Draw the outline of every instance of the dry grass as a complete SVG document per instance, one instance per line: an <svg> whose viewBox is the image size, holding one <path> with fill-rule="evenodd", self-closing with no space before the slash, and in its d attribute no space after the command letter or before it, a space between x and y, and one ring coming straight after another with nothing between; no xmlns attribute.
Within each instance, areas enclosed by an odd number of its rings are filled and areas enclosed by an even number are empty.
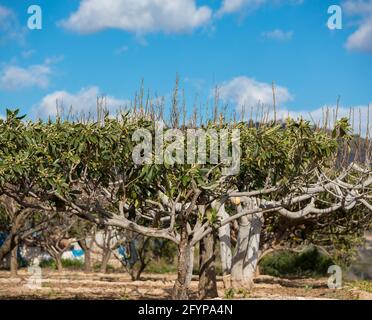
<svg viewBox="0 0 372 320"><path fill-rule="evenodd" d="M60 274L51 270L43 270L42 288L34 290L25 287L29 276L26 270L21 270L18 277L14 279L9 278L9 272L0 271L0 299L115 299L119 300L138 299L169 299L175 278L175 275L144 274L140 281L131 281L129 276L125 274L85 274L81 272L68 272ZM328 289L326 285L328 279L282 279L266 276L261 276L256 279L256 284L254 290L250 292L242 290L238 292L232 291L228 293L223 287L222 278L218 279L219 298L242 299L350 299L372 299L371 283L359 283L359 287L347 285L344 289L334 290ZM197 280L195 277L191 285L191 298L197 298Z"/></svg>

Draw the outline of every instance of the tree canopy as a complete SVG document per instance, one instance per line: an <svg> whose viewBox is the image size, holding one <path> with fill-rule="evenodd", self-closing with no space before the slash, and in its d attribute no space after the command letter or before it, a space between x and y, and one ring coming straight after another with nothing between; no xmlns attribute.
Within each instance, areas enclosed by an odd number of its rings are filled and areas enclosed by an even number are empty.
<svg viewBox="0 0 372 320"><path fill-rule="evenodd" d="M47 214L58 212L68 212L102 226L113 226L136 232L147 236L168 239L178 244L180 249L179 264L190 258L188 250L209 234L239 218L260 215L278 216L290 219L316 219L329 227L338 217L331 214L338 210L348 211L361 206L370 212L372 208L370 203L372 178L370 162L341 161L341 165L335 165L341 149L348 148L348 143L352 141L351 132L347 119L339 120L332 131L319 128L302 119L297 120L289 119L284 123L273 122L257 123L250 121L224 122L222 115L219 121L208 121L198 128L206 131L206 163L135 163L133 155L140 142L132 139L138 129L147 129L155 142L156 136L154 120L158 120L158 115L125 113L115 118L106 115L98 121L75 121L59 118L47 121L28 121L16 111L8 110L6 119L0 121L0 193L16 201L21 207L34 209ZM219 135L227 134L233 130L239 130L239 171L234 175L227 175L223 172L226 165L221 160L216 164L211 157L213 132ZM186 137L178 143L186 150L188 141L186 130L196 129L194 124L176 126L177 132ZM184 290L185 276L180 270L178 277L180 293ZM230 155L234 146L231 140L228 145ZM171 139L164 142L168 146L176 141ZM153 160L157 150L152 149Z"/></svg>

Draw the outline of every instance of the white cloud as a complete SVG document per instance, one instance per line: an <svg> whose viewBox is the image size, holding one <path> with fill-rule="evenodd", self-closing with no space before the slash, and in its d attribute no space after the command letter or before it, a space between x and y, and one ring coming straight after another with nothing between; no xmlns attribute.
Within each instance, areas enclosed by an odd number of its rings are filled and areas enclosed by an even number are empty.
<svg viewBox="0 0 372 320"><path fill-rule="evenodd" d="M26 29L21 27L16 15L14 11L4 6L0 5L0 45L7 43L9 41L15 41L19 43L23 43Z"/></svg>
<svg viewBox="0 0 372 320"><path fill-rule="evenodd" d="M222 83L219 87L219 97L224 101L234 103L239 109L243 106L250 108L256 106L258 103L266 105L273 105L273 99L272 84L259 82L252 78L241 76L242 77L237 77L229 81ZM282 105L294 99L293 98L288 89L284 87L275 85L275 89L276 101L278 105Z"/></svg>
<svg viewBox="0 0 372 320"><path fill-rule="evenodd" d="M355 15L368 15L372 14L372 7L371 5L372 1L370 0L347 0L343 2L342 7L346 10L348 14Z"/></svg>
<svg viewBox="0 0 372 320"><path fill-rule="evenodd" d="M359 27L348 39L346 43L346 48L353 51L360 51L365 52L372 53L372 18L369 20L367 20L362 23Z"/></svg>
<svg viewBox="0 0 372 320"><path fill-rule="evenodd" d="M35 87L44 88L48 87L49 83L49 79L52 72L50 65L46 63L43 64L33 65L25 68L17 66L6 66L0 73L0 89L11 90L17 90L25 88Z"/></svg>
<svg viewBox="0 0 372 320"><path fill-rule="evenodd" d="M343 7L347 14L358 17L359 21L357 23L358 27L356 31L349 36L345 45L348 50L353 51L359 51L363 52L372 53L372 0L348 0L343 3Z"/></svg>
<svg viewBox="0 0 372 320"><path fill-rule="evenodd" d="M288 41L292 39L293 35L293 31L285 31L278 29L276 29L271 31L265 32L263 32L262 35L265 38L280 41Z"/></svg>
<svg viewBox="0 0 372 320"><path fill-rule="evenodd" d="M293 110L289 111L286 109L279 109L277 114L279 119L285 119L289 116L294 119L303 118L315 123L323 126L328 108L328 123L327 127L331 129L333 126L337 110L337 119L344 117L348 118L350 122L350 125L354 127L354 132L358 134L360 129L362 136L366 136L368 121L369 123L369 133L372 133L372 108L368 113L368 105L354 106L349 108L340 106L338 109L335 105L331 106L324 106L313 110L305 111L295 111ZM369 115L369 121L367 120Z"/></svg>
<svg viewBox="0 0 372 320"><path fill-rule="evenodd" d="M64 112L67 113L72 109L72 114L79 114L81 113L95 115L97 108L97 97L102 97L102 94L97 86L93 86L81 89L78 93L72 93L65 91L56 91L45 96L33 109L33 110L37 117L57 116L57 108L63 108ZM104 102L104 106L111 114L115 114L116 111L128 105L130 101L120 99L110 96L105 96Z"/></svg>
<svg viewBox="0 0 372 320"><path fill-rule="evenodd" d="M60 23L65 28L82 33L90 33L112 28L119 29L140 34L155 32L175 33L188 32L206 24L210 21L212 14L212 10L206 6L197 6L195 0L90 0L81 0L79 9L68 18Z"/></svg>
<svg viewBox="0 0 372 320"><path fill-rule="evenodd" d="M276 85L275 88L277 109L276 107L277 115L276 113L277 120L284 120L289 116L294 119L304 118L316 124L322 125L328 108L328 127L332 128L337 110L337 119L344 117L350 118L350 123L354 128L355 133L361 132L362 136L365 136L367 132L367 126L369 123L369 133L372 134L372 102L370 105L370 110L368 110L368 105L359 105L348 107L339 106L338 111L335 105L325 106L311 110L290 110L284 105L288 102L294 99L292 95L287 88ZM256 117L257 105L265 105L264 112L269 110L268 119L273 119L274 115L272 111L273 100L272 85L268 83L261 83L252 78L242 76L223 83L219 87L219 98L224 102L233 104L238 112L241 112L243 107L247 111L244 113L248 116L252 110L253 116ZM259 114L258 119L263 115Z"/></svg>
<svg viewBox="0 0 372 320"><path fill-rule="evenodd" d="M218 12L218 15L220 15L238 12L240 10L244 8L248 8L252 10L256 9L267 2L267 0L223 0L222 5Z"/></svg>
<svg viewBox="0 0 372 320"><path fill-rule="evenodd" d="M27 67L23 67L15 65L14 62L8 64L3 67L0 71L0 89L7 90L17 90L27 88L36 87L44 89L48 87L50 82L50 78L53 72L52 66L58 63L64 59L64 56L47 57L42 64L31 65Z"/></svg>
<svg viewBox="0 0 372 320"><path fill-rule="evenodd" d="M235 13L240 12L243 10L253 11L266 4L276 4L287 3L296 5L301 4L302 4L304 0L223 0L221 8L217 11L217 16L221 16L227 14Z"/></svg>

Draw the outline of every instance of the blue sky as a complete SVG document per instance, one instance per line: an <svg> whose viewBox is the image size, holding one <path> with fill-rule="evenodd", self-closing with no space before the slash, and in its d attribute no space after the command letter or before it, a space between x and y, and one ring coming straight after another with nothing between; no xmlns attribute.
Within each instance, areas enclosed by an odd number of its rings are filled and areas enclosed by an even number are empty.
<svg viewBox="0 0 372 320"><path fill-rule="evenodd" d="M334 106L340 94L344 114L352 107L361 108L363 122L366 127L367 106L372 100L372 0L206 0L202 1L188 0L64 0L58 1L38 0L2 0L0 4L0 114L4 114L6 108L18 107L32 117L55 114L55 99L72 104L74 109L91 110L96 95L104 94L114 108L132 98L142 79L153 94L169 96L178 72L190 109L196 95L202 104L210 97L213 87L220 86L220 99L232 109L242 104L250 106L259 102L270 103L270 88L273 80L276 84L279 107L295 115L311 113L318 118L322 106ZM42 8L42 30L28 30L27 25L27 8L35 3ZM327 29L328 7L333 4L342 6L342 30Z"/></svg>

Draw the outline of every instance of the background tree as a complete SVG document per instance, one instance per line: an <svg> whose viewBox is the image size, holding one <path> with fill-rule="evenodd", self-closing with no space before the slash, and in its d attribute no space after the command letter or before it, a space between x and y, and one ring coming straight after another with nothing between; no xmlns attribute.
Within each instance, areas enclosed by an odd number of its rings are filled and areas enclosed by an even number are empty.
<svg viewBox="0 0 372 320"><path fill-rule="evenodd" d="M47 252L52 258L55 261L58 272L61 273L63 270L63 264L62 257L63 253L70 249L72 243L73 243L79 240L72 237L71 230L76 222L78 217L66 214L58 215L48 222L48 227L40 232L32 234L27 240L28 243L41 248Z"/></svg>
<svg viewBox="0 0 372 320"><path fill-rule="evenodd" d="M53 215L44 215L37 211L31 208L24 208L11 198L4 195L0 197L0 219L1 231L4 236L4 240L0 248L0 262L8 255L10 258L10 267L12 276L17 276L19 246L23 244L23 241L33 234L44 230L48 225L49 220L52 219Z"/></svg>
<svg viewBox="0 0 372 320"><path fill-rule="evenodd" d="M86 220L81 219L77 219L75 223L71 227L69 231L69 235L74 238L78 239L78 243L80 247L84 252L84 271L87 273L91 273L93 270L91 255L93 247L95 240L97 229L97 225L90 222Z"/></svg>

